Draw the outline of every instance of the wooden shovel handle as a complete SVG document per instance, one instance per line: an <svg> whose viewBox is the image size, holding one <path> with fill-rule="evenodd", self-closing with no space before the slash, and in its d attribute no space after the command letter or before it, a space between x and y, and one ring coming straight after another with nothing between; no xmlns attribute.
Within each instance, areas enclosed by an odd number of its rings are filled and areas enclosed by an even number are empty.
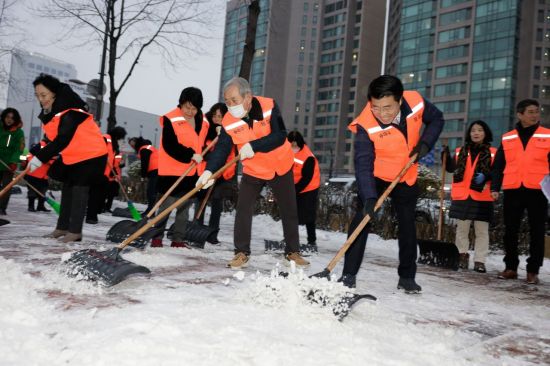
<svg viewBox="0 0 550 366"><path fill-rule="evenodd" d="M371 219L370 215L367 214L348 238L344 244L327 266L326 269L329 273L332 271L341 258L359 235L361 232ZM417 154L414 154L400 172L392 182L378 199L375 204L374 211L378 210L394 188L405 174L410 167L414 164L417 156Z"/></svg>
<svg viewBox="0 0 550 366"><path fill-rule="evenodd" d="M215 185L215 182L208 190L205 196L202 201L201 205L195 216L195 220L198 220L200 217L210 197L212 192Z"/></svg>
<svg viewBox="0 0 550 366"><path fill-rule="evenodd" d="M204 187L205 184L201 184L190 191L175 202L163 211L149 221L135 232L118 246L117 247L120 251L158 222L162 220L165 216L169 215L172 211L178 207L200 190ZM210 179L216 179L228 168L235 163L240 159L240 155L238 155L227 163L221 168L212 175Z"/></svg>
<svg viewBox="0 0 550 366"><path fill-rule="evenodd" d="M18 175L0 191L0 197L1 197L5 194L16 184L29 172L30 168L30 166L27 167L27 168Z"/></svg>
<svg viewBox="0 0 550 366"><path fill-rule="evenodd" d="M437 240L440 241L442 237L443 220L444 190L446 170L446 150L443 150L442 156L441 177L441 186L440 197L439 212L438 223Z"/></svg>
<svg viewBox="0 0 550 366"><path fill-rule="evenodd" d="M196 161L192 161L188 168L165 193L156 203L154 207L147 213L146 217L151 218L160 206L179 184L196 165ZM216 136L208 146L202 151L201 156L202 157L217 143L219 136Z"/></svg>
<svg viewBox="0 0 550 366"><path fill-rule="evenodd" d="M37 194L41 197L44 198L46 196L35 187L29 183L22 177L21 176L20 181L25 184L30 188ZM10 170L12 169L1 159L0 158L0 163L5 167Z"/></svg>

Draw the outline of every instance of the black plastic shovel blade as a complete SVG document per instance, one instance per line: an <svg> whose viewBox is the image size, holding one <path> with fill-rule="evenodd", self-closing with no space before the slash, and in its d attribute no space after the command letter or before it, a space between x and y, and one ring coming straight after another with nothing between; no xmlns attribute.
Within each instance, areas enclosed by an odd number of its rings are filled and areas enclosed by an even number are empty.
<svg viewBox="0 0 550 366"><path fill-rule="evenodd" d="M354 294L348 293L340 299L336 305L332 309L335 316L341 321L349 314L353 306L362 299L366 299L374 301L378 300L375 296L368 294Z"/></svg>
<svg viewBox="0 0 550 366"><path fill-rule="evenodd" d="M454 243L447 242L436 240L418 240L419 250L420 253L418 263L433 266L453 269L454 270L458 270L459 258L459 253L458 249Z"/></svg>
<svg viewBox="0 0 550 366"><path fill-rule="evenodd" d="M94 281L98 281L108 287L116 285L132 274L149 274L150 270L146 267L135 264L124 259L119 254L120 251L117 247L107 251L97 251L93 249L80 250L74 253L66 262L69 267L68 273L72 276L81 276L88 280Z"/></svg>
<svg viewBox="0 0 550 366"><path fill-rule="evenodd" d="M10 221L4 219L0 219L0 226L6 225L10 223Z"/></svg>
<svg viewBox="0 0 550 366"><path fill-rule="evenodd" d="M122 220L111 227L107 233L106 240L117 243L121 243L141 227L146 224L146 220L136 222L132 220ZM133 241L130 245L131 246L139 249L143 249L147 246L151 239L159 235L163 231L162 229L151 227L144 233Z"/></svg>

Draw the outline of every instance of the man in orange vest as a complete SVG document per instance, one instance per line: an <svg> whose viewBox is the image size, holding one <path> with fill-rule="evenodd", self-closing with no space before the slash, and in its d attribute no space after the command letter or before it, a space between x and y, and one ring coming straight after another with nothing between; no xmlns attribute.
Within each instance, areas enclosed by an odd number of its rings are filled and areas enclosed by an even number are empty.
<svg viewBox="0 0 550 366"><path fill-rule="evenodd" d="M436 142L441 132L444 122L442 112L417 92L413 91L405 91L400 80L394 76L383 75L371 81L368 91L368 103L359 116L350 124L349 129L355 133L354 152L355 173L359 194L359 207L349 229L349 233L353 232L366 214L373 218L376 200L397 176L413 155L417 154L416 161L426 155ZM398 224L399 265L398 269L399 279L397 288L402 289L407 293L420 293L422 288L415 282L416 269L417 247L415 221L415 209L418 195L417 178L417 164L413 164L390 194L392 205L396 212ZM341 281L348 287L355 287L356 276L361 265L370 228L368 224L346 253ZM419 134L424 124L424 133Z"/></svg>
<svg viewBox="0 0 550 366"><path fill-rule="evenodd" d="M529 257L527 261L527 272L526 283L531 284L539 284L539 269L542 265L544 256L545 225L547 218L548 202L541 189L541 181L549 173L550 157L550 129L541 126L539 121L540 115L539 104L536 100L526 99L519 102L516 107L516 115L519 121L514 129L504 134L493 165L491 191L493 199L497 200L502 187L504 194L503 200L505 231L504 237L505 255L505 270L497 275L502 279L517 279L517 269L519 264L518 251L518 233L523 213L527 210L530 233Z"/></svg>
<svg viewBox="0 0 550 366"><path fill-rule="evenodd" d="M293 261L299 266L306 266L310 264L302 258L299 251L298 220L292 169L294 158L290 143L286 140L286 129L279 109L273 99L253 95L249 84L244 78L236 77L228 81L224 87L224 98L229 111L222 120L222 128L216 148L210 155L205 172L199 178L196 185L205 184L204 189L214 183L210 178L212 174L224 165L233 145L237 145L243 167L243 175L240 184L234 229L235 256L227 265L235 270L247 265L250 254L251 228L255 201L265 183L270 186L278 203L286 242L285 257L288 262Z"/></svg>

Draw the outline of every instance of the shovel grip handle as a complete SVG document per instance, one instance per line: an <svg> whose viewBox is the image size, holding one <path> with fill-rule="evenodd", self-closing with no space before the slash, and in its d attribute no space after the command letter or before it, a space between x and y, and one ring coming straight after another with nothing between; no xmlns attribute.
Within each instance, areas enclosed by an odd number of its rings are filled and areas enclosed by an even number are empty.
<svg viewBox="0 0 550 366"><path fill-rule="evenodd" d="M362 231L371 219L370 215L367 214L348 238L344 244L331 261L324 270L331 272L339 261ZM414 154L396 177L386 189L376 202L374 209L376 211L380 208L385 200L391 192L408 170L415 162L417 155L418 154Z"/></svg>
<svg viewBox="0 0 550 366"><path fill-rule="evenodd" d="M195 167L197 163L193 160L188 168L176 181L165 193L156 203L152 209L147 213L146 217L151 218L157 210L166 199L189 173ZM206 147L201 153L201 158L217 143L219 136L216 136L212 142L208 145Z"/></svg>
<svg viewBox="0 0 550 366"><path fill-rule="evenodd" d="M168 215L175 209L181 205L195 194L200 190L201 190L206 183L205 184L201 184L190 191L180 198L175 202L163 211L149 221L130 236L120 244L117 248L121 250L131 243L134 240L140 236L145 232L151 227ZM228 162L211 176L211 179L216 179L228 168L232 165L239 161L241 155L238 155L234 158Z"/></svg>

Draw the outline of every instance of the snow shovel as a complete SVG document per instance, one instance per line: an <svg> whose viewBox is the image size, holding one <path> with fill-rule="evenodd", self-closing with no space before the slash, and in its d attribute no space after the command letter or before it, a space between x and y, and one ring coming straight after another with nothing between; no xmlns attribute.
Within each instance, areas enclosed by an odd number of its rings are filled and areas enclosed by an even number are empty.
<svg viewBox="0 0 550 366"><path fill-rule="evenodd" d="M1 197L5 194L10 191L12 187L16 184L22 179L23 179L25 175L29 172L30 168L30 166L27 167L27 168L18 175L0 191L0 197Z"/></svg>
<svg viewBox="0 0 550 366"><path fill-rule="evenodd" d="M0 219L0 226L6 225L11 223L10 222L10 221L4 219Z"/></svg>
<svg viewBox="0 0 550 366"><path fill-rule="evenodd" d="M120 178L116 173L114 169L111 165L112 164L108 163L110 170L118 184L123 195L127 203L128 209L132 217L135 221L139 221L142 220L142 217L138 210L135 207L133 203L129 198L126 192L125 188L122 184Z"/></svg>
<svg viewBox="0 0 550 366"><path fill-rule="evenodd" d="M204 198L201 203L201 205L195 216L194 221L188 221L185 232L185 237L184 239L188 241L190 246L201 249L203 249L206 241L210 239L212 235L216 235L219 230L220 229L212 228L199 222L199 219L205 207L215 185L212 185L207 192ZM172 231L173 232L175 224L172 224L169 230L167 235L170 240Z"/></svg>
<svg viewBox="0 0 550 366"><path fill-rule="evenodd" d="M46 196L35 187L29 183L23 178L19 179L30 188L37 194L44 199L45 199L46 203L48 203L57 214L59 215L60 211L60 204L51 198ZM0 159L0 163L7 168L10 169L10 168L4 161Z"/></svg>
<svg viewBox="0 0 550 366"><path fill-rule="evenodd" d="M310 277L329 278L330 274L340 260L371 219L370 215L367 214L348 238L344 244L322 272L311 275ZM369 294L364 294L346 293L332 308L334 315L341 321L348 315L351 310L352 306L362 299L367 299L376 301L376 297ZM410 167L414 164L417 154L414 154L392 182L378 199L375 204L374 211L378 210L394 188L405 174ZM311 290L307 295L307 299L312 302L321 304L322 306L333 305L328 303L326 297L316 290Z"/></svg>
<svg viewBox="0 0 550 366"><path fill-rule="evenodd" d="M65 261L69 267L68 274L89 280L102 282L105 286L113 286L124 280L128 276L134 274L146 274L151 273L149 269L143 266L135 264L124 259L120 256L120 252L127 246L142 235L155 224L162 220L174 210L199 191L206 184L201 184L183 196L163 211L142 226L116 247L110 250L104 251L99 251L92 249L81 250L74 253ZM239 154L237 156L212 175L211 179L215 179L221 175L225 170L240 159Z"/></svg>
<svg viewBox="0 0 550 366"><path fill-rule="evenodd" d="M130 220L124 220L117 223L110 228L106 236L106 240L117 243L122 242L138 229L146 224L148 220L152 217L157 210L170 194L196 165L196 161L193 161L188 168L156 203L152 209L147 213L146 217L137 222ZM133 242L131 246L142 249L149 243L152 238L156 237L159 233L159 229L155 228L151 228L148 232L144 233L144 235ZM218 138L217 136L203 151L200 155L204 156L214 145L217 142Z"/></svg>
<svg viewBox="0 0 550 366"><path fill-rule="evenodd" d="M446 169L446 151L444 150L442 158L441 186L439 208L439 212L437 236L437 240L428 240L424 239L418 240L419 249L420 253L418 263L439 267L449 268L454 270L458 270L459 260L459 253L458 249L454 243L441 241L444 223L443 204L444 206L444 189Z"/></svg>

